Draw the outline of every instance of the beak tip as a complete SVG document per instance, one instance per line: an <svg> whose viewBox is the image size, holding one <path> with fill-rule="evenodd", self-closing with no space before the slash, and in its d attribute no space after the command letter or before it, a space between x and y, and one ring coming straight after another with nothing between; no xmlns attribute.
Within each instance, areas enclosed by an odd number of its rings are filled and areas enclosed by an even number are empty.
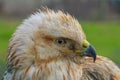
<svg viewBox="0 0 120 80"><path fill-rule="evenodd" d="M96 60L96 56L92 58L95 60L93 62L97 61Z"/></svg>
<svg viewBox="0 0 120 80"><path fill-rule="evenodd" d="M86 55L86 56L91 57L93 58L93 62L97 61L96 60L96 53L95 48L91 45L89 45L88 49L85 51Z"/></svg>

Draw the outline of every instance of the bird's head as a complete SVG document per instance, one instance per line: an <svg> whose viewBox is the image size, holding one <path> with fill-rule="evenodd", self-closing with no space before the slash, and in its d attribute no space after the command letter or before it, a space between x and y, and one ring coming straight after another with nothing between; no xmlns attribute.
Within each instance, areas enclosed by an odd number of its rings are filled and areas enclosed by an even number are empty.
<svg viewBox="0 0 120 80"><path fill-rule="evenodd" d="M56 12L47 9L40 13L36 14L36 16L42 16L42 15L39 14L43 14L43 16L42 20L40 20L41 24L40 23L39 28L40 29L36 30L34 37L36 43L37 42L36 46L38 46L37 49L39 53L37 53L41 56L44 56L41 58L47 58L47 55L50 58L55 57L61 55L69 57L82 56L86 56L93 57L93 58L95 62L96 56L95 50L92 46L86 39L85 35L81 27L81 26L77 20L68 14L66 14L60 11Z"/></svg>
<svg viewBox="0 0 120 80"><path fill-rule="evenodd" d="M28 51L26 52L32 54L35 58L36 59L39 61L45 60L49 61L61 57L68 59L67 57L71 58L76 58L76 56L80 58L87 56L92 57L95 62L96 57L96 53L94 48L93 47L86 39L86 37L81 27L81 26L77 20L70 15L68 14L66 14L61 11L56 11L56 12L52 10L48 9L42 9L44 10L39 10L41 11L34 14L21 25L17 31L16 34L20 32L21 32L21 36L24 36L24 38L22 38L22 40L24 43L24 45L28 45L26 47Z"/></svg>

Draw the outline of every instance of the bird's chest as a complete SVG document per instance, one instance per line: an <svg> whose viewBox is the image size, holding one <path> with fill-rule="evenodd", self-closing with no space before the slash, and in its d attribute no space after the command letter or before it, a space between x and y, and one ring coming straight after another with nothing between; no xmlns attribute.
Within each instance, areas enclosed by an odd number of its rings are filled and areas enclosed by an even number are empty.
<svg viewBox="0 0 120 80"><path fill-rule="evenodd" d="M25 68L26 69L16 71L14 76L14 80L80 80L80 78L82 74L81 65L76 64L72 62L65 62L57 61L53 61L53 62L41 64L38 66L33 66Z"/></svg>
<svg viewBox="0 0 120 80"><path fill-rule="evenodd" d="M42 64L42 65L38 67L40 68L36 71L36 75L38 75L38 79L37 80L41 79L44 80L80 80L81 74L82 76L82 71L81 66L76 64L72 62L67 62L69 63L63 62L57 61L59 62L53 62L46 64Z"/></svg>
<svg viewBox="0 0 120 80"><path fill-rule="evenodd" d="M36 66L34 65L32 65L28 67L26 67L22 69L13 70L13 71L10 76L11 76L11 79L9 78L9 80L76 80L80 80L80 78L82 75L82 70L81 65L79 65L73 62L67 62L57 61L53 61L49 63L43 63ZM4 77L7 78L4 80L7 80L8 78L9 77Z"/></svg>

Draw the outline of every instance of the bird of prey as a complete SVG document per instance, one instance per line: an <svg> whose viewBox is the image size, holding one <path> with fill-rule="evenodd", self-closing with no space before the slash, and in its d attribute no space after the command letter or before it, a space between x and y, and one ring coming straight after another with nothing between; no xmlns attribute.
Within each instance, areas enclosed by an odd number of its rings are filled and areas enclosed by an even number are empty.
<svg viewBox="0 0 120 80"><path fill-rule="evenodd" d="M55 11L47 8L43 8L38 11L30 16L29 18L24 20L23 22L17 29L10 40L8 50L7 60L8 59L7 69L4 74L3 79L4 80L120 80L120 70L118 66L110 60L104 57L100 56L96 56L96 51L94 47L88 42L84 33L81 26L77 20L69 14L64 12L60 10Z"/></svg>

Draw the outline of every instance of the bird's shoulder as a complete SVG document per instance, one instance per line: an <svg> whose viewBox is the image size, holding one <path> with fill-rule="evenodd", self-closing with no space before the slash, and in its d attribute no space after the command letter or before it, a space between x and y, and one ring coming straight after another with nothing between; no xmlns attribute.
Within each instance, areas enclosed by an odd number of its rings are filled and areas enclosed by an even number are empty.
<svg viewBox="0 0 120 80"><path fill-rule="evenodd" d="M97 58L95 64L91 58L86 58L85 61L86 59L86 63L82 65L84 66L83 69L83 73L82 80L88 79L86 80L90 79L91 80L120 80L120 70L118 66L113 62L109 59L105 57L101 56L97 56Z"/></svg>

